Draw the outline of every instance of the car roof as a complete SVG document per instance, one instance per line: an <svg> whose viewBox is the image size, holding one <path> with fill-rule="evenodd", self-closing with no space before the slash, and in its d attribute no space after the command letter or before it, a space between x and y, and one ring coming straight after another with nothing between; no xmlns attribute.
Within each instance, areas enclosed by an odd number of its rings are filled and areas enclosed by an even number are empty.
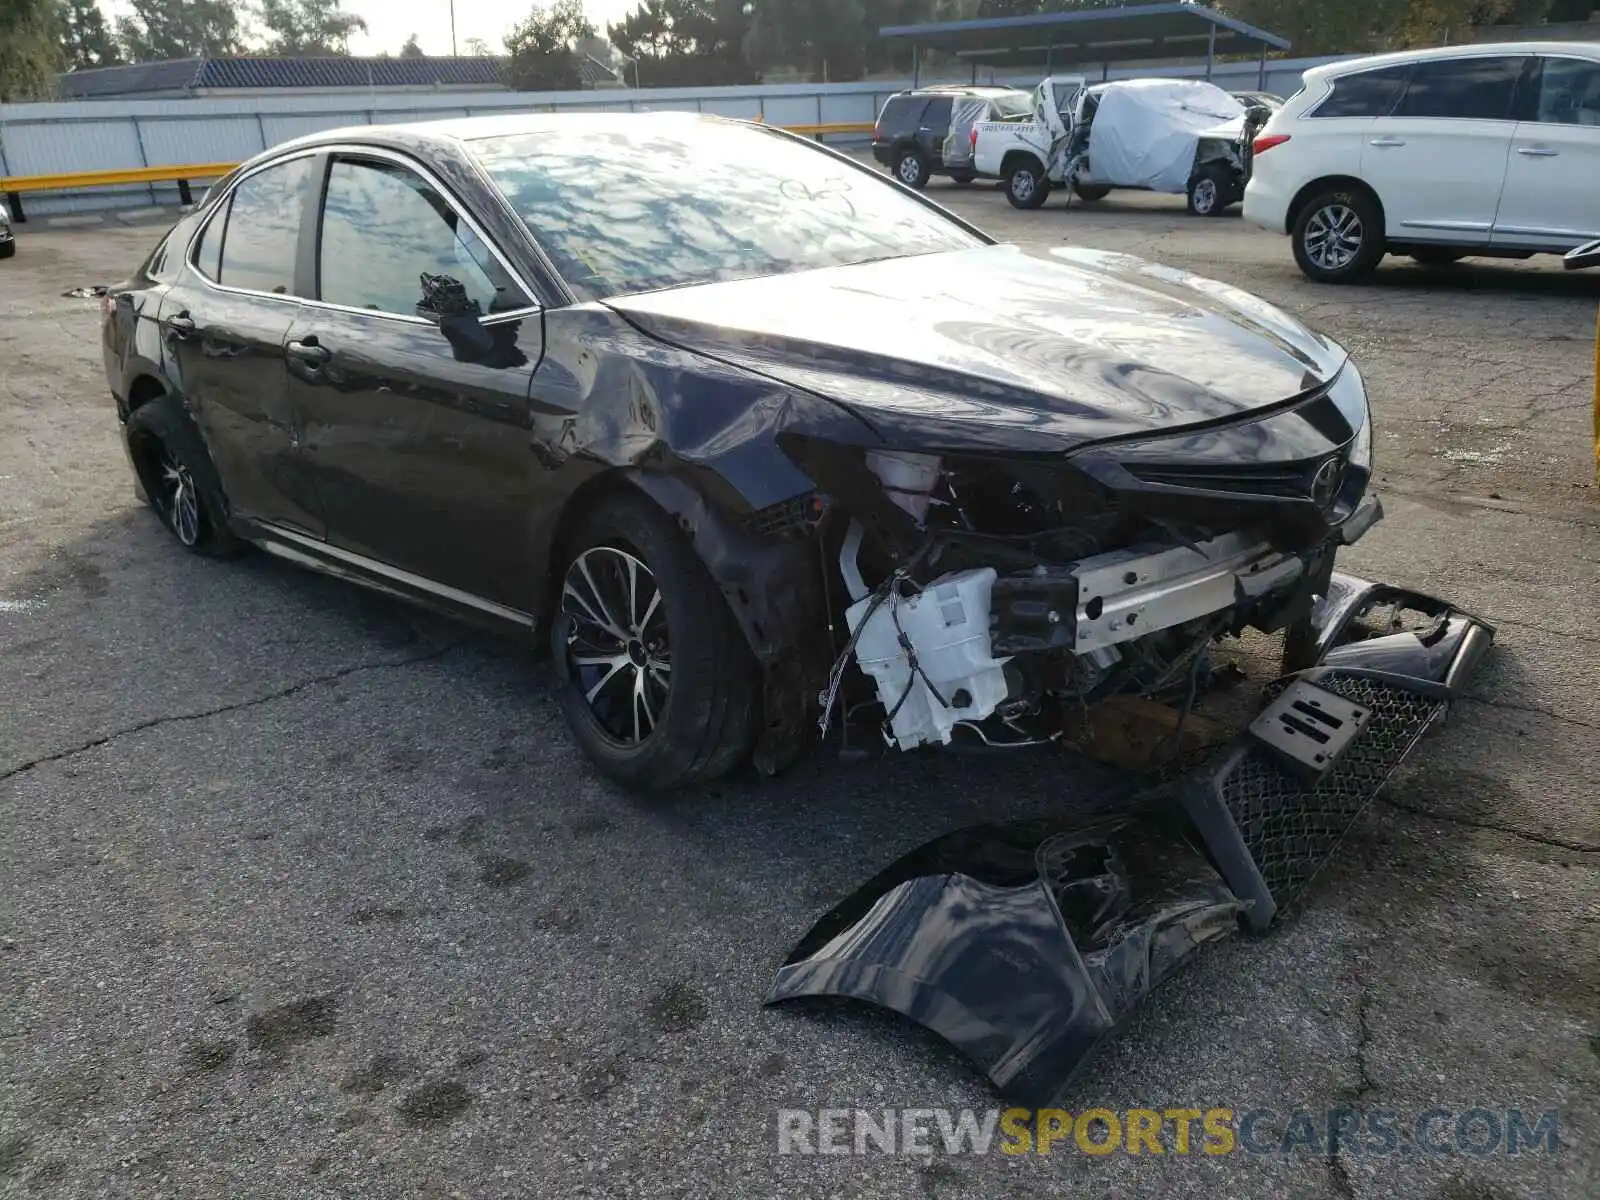
<svg viewBox="0 0 1600 1200"><path fill-rule="evenodd" d="M984 97L1021 93L1022 89L1004 85L929 85L905 90L895 95L960 94Z"/></svg>
<svg viewBox="0 0 1600 1200"><path fill-rule="evenodd" d="M668 111L660 112L521 112L403 123L344 126L310 134L276 145L259 157L274 156L287 150L353 141L375 144L469 142L476 139L578 129L599 135L611 130L637 131L654 126L664 128L691 123L751 124L755 123L713 114Z"/></svg>
<svg viewBox="0 0 1600 1200"><path fill-rule="evenodd" d="M1388 65L1402 65L1433 60L1489 56L1551 54L1600 60L1600 42L1530 42L1472 43L1390 53L1337 61L1308 69L1304 74L1309 78L1326 78Z"/></svg>

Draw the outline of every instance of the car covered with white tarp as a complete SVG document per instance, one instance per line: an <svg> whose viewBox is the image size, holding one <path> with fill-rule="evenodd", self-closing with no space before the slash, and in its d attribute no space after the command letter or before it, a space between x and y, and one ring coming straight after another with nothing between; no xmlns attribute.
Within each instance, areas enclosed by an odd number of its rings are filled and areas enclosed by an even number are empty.
<svg viewBox="0 0 1600 1200"><path fill-rule="evenodd" d="M1039 207L1054 187L1070 185L1082 199L1098 199L1117 187L1188 195L1190 210L1200 215L1216 215L1241 198L1249 173L1249 143L1256 127L1266 119L1266 110L1248 107L1224 90L1201 80L1151 78L1109 82L1078 90L1070 110L1039 102L1035 121L1028 126L979 125L973 160L981 172L996 174L1006 182L1008 197L1017 208ZM1027 134L1048 128L1048 139ZM1036 95L1048 93L1048 79Z"/></svg>

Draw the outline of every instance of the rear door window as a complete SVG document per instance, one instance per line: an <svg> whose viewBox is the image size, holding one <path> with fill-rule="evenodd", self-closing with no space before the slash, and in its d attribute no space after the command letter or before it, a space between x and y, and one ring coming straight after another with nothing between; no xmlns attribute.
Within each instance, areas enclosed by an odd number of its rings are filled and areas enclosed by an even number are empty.
<svg viewBox="0 0 1600 1200"><path fill-rule="evenodd" d="M952 98L947 96L933 98L928 102L919 122L920 127L941 133L949 128L952 112Z"/></svg>
<svg viewBox="0 0 1600 1200"><path fill-rule="evenodd" d="M891 136L914 132L919 123L918 119L927 102L926 96L902 96L890 98L879 118L879 133Z"/></svg>
<svg viewBox="0 0 1600 1200"><path fill-rule="evenodd" d="M1403 89L1410 66L1405 65L1361 72L1339 77L1333 83L1332 93L1309 115L1319 118L1363 118L1385 116L1391 112Z"/></svg>
<svg viewBox="0 0 1600 1200"><path fill-rule="evenodd" d="M1543 59L1542 76L1535 119L1542 123L1600 127L1600 63L1585 60L1551 57Z"/></svg>
<svg viewBox="0 0 1600 1200"><path fill-rule="evenodd" d="M1510 120L1517 84L1527 60L1521 56L1491 56L1469 58L1425 61L1414 64L1404 94L1394 112L1396 117L1484 120Z"/></svg>
<svg viewBox="0 0 1600 1200"><path fill-rule="evenodd" d="M272 165L243 179L232 192L221 247L220 271L216 278L223 286L273 294L294 294L295 270L302 212L311 187L315 157L307 156ZM218 224L214 220L206 238L207 243Z"/></svg>
<svg viewBox="0 0 1600 1200"><path fill-rule="evenodd" d="M193 264L200 273L213 282L219 282L220 273L221 248L227 216L226 203L202 231L194 253Z"/></svg>

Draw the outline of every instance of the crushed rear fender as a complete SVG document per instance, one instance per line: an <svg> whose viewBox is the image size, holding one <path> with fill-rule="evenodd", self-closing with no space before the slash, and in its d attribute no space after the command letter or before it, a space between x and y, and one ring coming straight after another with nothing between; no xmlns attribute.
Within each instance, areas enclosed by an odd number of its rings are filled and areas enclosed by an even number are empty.
<svg viewBox="0 0 1600 1200"><path fill-rule="evenodd" d="M943 1037L984 1071L1004 1096L1035 1107L1058 1104L1099 1045L1152 990L1209 944L1235 933L1242 922L1259 931L1300 895L1407 753L1437 723L1493 640L1493 627L1432 597L1336 573L1304 625L1290 633L1286 676L1265 690L1268 708L1292 683L1303 682L1361 711L1362 717L1319 775L1293 768L1270 742L1247 728L1209 765L1188 776L1163 814L989 825L955 831L904 856L835 907L812 928L779 970L768 1004L816 995L855 998L901 1013Z"/></svg>

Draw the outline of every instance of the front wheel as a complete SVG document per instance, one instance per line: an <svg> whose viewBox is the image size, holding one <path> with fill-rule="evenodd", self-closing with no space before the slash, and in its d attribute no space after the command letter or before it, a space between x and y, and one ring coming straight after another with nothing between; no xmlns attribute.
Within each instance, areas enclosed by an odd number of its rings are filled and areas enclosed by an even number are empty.
<svg viewBox="0 0 1600 1200"><path fill-rule="evenodd" d="M1319 282L1338 283L1356 282L1370 276L1385 253L1385 234L1382 214L1373 198L1362 190L1336 189L1316 195L1301 210L1292 229L1292 244L1296 262L1307 277Z"/></svg>
<svg viewBox="0 0 1600 1200"><path fill-rule="evenodd" d="M1212 166L1204 168L1195 175L1188 188L1187 201L1189 213L1199 216L1221 216L1231 201L1232 179L1224 169Z"/></svg>
<svg viewBox="0 0 1600 1200"><path fill-rule="evenodd" d="M973 183L976 178L976 173L971 171L962 170L951 172L951 179L953 183L964 186Z"/></svg>
<svg viewBox="0 0 1600 1200"><path fill-rule="evenodd" d="M1074 181L1073 188L1074 192L1078 198L1086 202L1094 202L1104 199L1113 189L1107 185L1086 184L1080 181Z"/></svg>
<svg viewBox="0 0 1600 1200"><path fill-rule="evenodd" d="M1040 165L1033 161L1023 161L1016 164L1009 173L1006 180L1006 195L1013 207L1020 209L1036 209L1043 205L1051 190L1051 186Z"/></svg>
<svg viewBox="0 0 1600 1200"><path fill-rule="evenodd" d="M894 172L900 182L912 188L921 189L925 188L929 180L930 174L929 166L920 153L914 149L904 149L896 158Z"/></svg>
<svg viewBox="0 0 1600 1200"><path fill-rule="evenodd" d="M757 687L755 662L728 605L684 535L659 507L642 495L620 494L601 499L568 541L551 628L553 658L561 681L560 702L577 740L602 774L626 786L643 790L664 790L710 781L729 772L749 755L756 728Z"/></svg>
<svg viewBox="0 0 1600 1200"><path fill-rule="evenodd" d="M16 253L16 241L13 239L0 244L0 259L8 259L13 257Z"/></svg>

